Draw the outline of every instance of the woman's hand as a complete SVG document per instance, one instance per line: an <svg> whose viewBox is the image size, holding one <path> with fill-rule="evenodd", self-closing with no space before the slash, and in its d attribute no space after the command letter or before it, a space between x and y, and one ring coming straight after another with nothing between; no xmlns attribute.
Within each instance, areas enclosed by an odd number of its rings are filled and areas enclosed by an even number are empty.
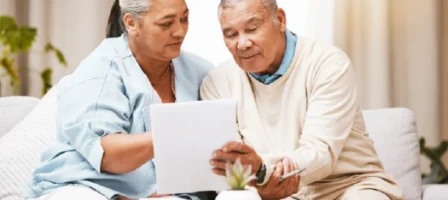
<svg viewBox="0 0 448 200"><path fill-rule="evenodd" d="M101 140L101 145L104 151L103 157L101 163L101 169L102 171L114 174L123 174L128 173L135 170L141 166L154 158L153 141L152 134L149 132L139 134L118 134L120 133L105 135Z"/></svg>
<svg viewBox="0 0 448 200"><path fill-rule="evenodd" d="M147 198L157 198L161 197L172 196L171 194L159 195L157 192L157 191L150 196Z"/></svg>

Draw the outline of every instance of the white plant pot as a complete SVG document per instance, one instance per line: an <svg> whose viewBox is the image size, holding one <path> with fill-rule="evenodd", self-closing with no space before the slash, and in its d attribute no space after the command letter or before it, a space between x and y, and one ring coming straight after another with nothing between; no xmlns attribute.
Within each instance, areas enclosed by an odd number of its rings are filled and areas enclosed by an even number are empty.
<svg viewBox="0 0 448 200"><path fill-rule="evenodd" d="M261 198L257 192L258 191L254 190L248 189L250 190L227 190L219 192L218 197L217 195L216 200L261 200Z"/></svg>

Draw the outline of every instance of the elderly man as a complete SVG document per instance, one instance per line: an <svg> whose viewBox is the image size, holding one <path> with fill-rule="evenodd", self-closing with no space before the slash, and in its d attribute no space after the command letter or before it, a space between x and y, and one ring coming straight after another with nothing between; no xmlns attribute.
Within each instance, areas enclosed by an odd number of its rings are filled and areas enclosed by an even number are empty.
<svg viewBox="0 0 448 200"><path fill-rule="evenodd" d="M233 55L233 59L213 69L204 80L201 89L201 97L205 100L227 98L234 98L238 99L237 110L237 120L239 132L239 142L231 142L215 152L210 162L214 172L221 175L225 175L225 163L240 159L245 166L251 166L257 178L254 184L263 199L281 199L285 198L330 200L335 199L376 199L402 199L402 193L393 179L385 173L366 130L357 97L355 86L355 75L348 56L340 50L294 34L286 28L286 16L284 10L278 8L275 0L221 0L219 11L220 22L226 46ZM292 176L280 182L279 176L298 168L307 169L298 176Z"/></svg>

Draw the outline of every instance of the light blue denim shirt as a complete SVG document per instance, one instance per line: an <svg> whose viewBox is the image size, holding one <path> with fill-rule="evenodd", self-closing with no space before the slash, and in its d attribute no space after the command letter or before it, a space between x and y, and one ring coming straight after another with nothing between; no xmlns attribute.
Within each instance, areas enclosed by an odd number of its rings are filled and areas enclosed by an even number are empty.
<svg viewBox="0 0 448 200"><path fill-rule="evenodd" d="M161 103L155 91L130 50L125 35L120 37L105 39L77 68L72 74L61 80L59 85L57 120L57 144L48 149L42 154L40 166L33 172L31 182L25 190L24 197L36 197L69 184L81 184L90 187L103 194L110 199L119 194L131 198L141 198L146 197L154 193L156 189L155 164L151 160L130 173L117 175L100 172L102 156L104 152L101 145L101 138L110 133L117 133L134 134L143 133L151 130L149 105ZM199 100L199 88L203 78L213 66L210 62L186 52L181 52L180 56L172 61L174 66L176 95L176 102Z"/></svg>
<svg viewBox="0 0 448 200"><path fill-rule="evenodd" d="M295 49L297 41L297 36L295 35L287 29L285 32L286 42L286 46L284 56L281 63L279 68L275 73L271 75L267 74L262 75L258 75L254 73L251 73L252 76L258 80L266 85L268 85L275 81L286 73L293 60L295 53Z"/></svg>

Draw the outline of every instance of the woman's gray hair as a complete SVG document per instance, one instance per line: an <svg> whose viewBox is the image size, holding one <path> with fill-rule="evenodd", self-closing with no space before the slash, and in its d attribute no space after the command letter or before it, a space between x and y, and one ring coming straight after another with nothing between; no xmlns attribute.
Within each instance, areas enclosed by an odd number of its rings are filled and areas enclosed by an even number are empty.
<svg viewBox="0 0 448 200"><path fill-rule="evenodd" d="M265 8L272 16L273 21L275 26L277 27L278 25L278 23L276 19L274 14L275 14L278 8L277 1L278 0L260 0L263 4ZM229 8L235 6L235 4L239 3L245 0L220 0L219 8Z"/></svg>
<svg viewBox="0 0 448 200"><path fill-rule="evenodd" d="M151 0L119 0L120 10L121 10L120 21L121 28L122 28L124 32L126 32L126 28L123 19L125 14L129 13L133 15L135 18L139 19L142 13L149 11L150 7Z"/></svg>
<svg viewBox="0 0 448 200"><path fill-rule="evenodd" d="M107 37L118 37L123 33L127 33L126 28L123 19L125 14L129 13L133 15L135 18L139 19L142 13L146 12L150 10L151 0L114 0L114 4L113 4L109 18L106 34Z"/></svg>

